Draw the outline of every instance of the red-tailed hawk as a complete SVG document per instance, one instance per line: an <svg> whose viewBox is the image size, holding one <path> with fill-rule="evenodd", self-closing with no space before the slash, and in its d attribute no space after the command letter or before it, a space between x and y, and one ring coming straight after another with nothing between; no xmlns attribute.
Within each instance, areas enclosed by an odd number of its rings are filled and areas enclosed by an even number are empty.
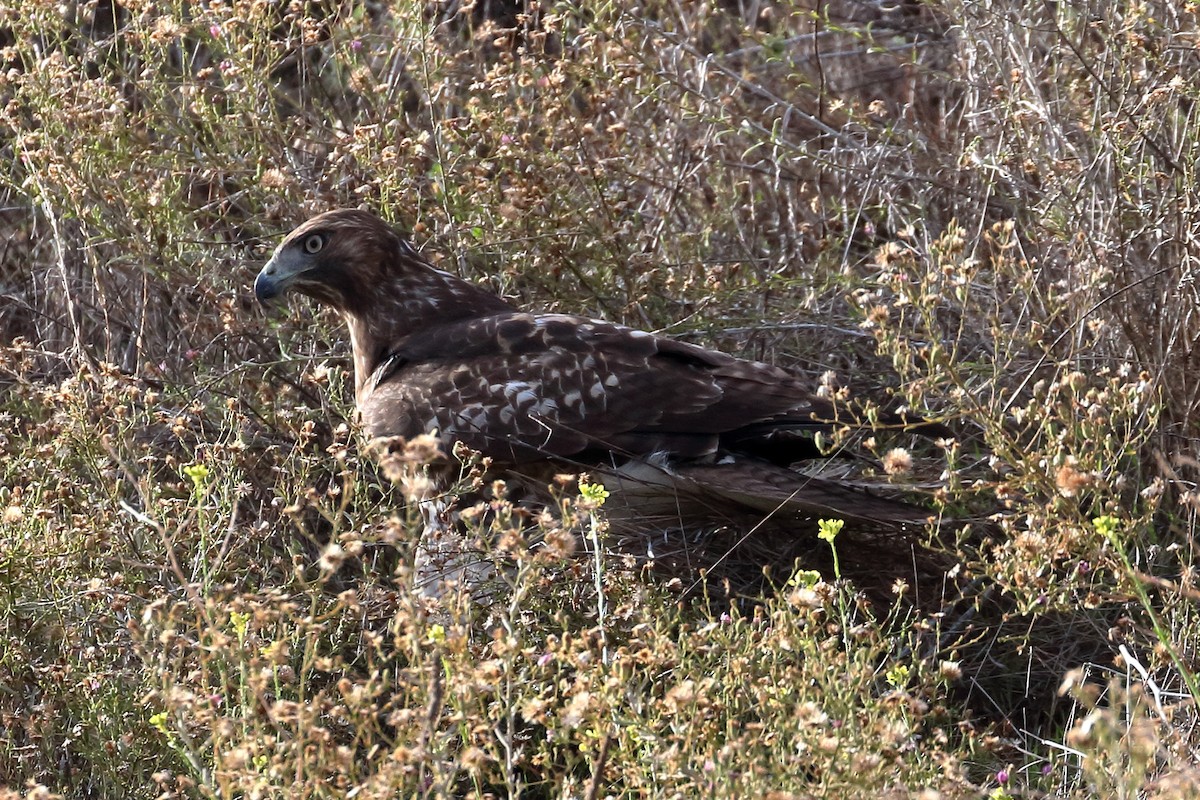
<svg viewBox="0 0 1200 800"><path fill-rule="evenodd" d="M360 210L337 210L311 218L285 238L255 281L255 294L263 304L293 289L337 309L346 321L352 342L357 408L369 437L406 437L435 432L448 454L457 441L492 458L495 465L518 471L549 462L557 472L589 471L614 492L614 508L625 498L635 520L671 513L694 517L699 506L718 517L736 508L755 516L834 517L871 524L920 525L928 512L833 481L797 472L788 465L817 455L812 436L832 428L838 413L834 406L807 390L800 379L786 370L604 321L574 315L527 313L481 288L435 268L379 218Z"/></svg>

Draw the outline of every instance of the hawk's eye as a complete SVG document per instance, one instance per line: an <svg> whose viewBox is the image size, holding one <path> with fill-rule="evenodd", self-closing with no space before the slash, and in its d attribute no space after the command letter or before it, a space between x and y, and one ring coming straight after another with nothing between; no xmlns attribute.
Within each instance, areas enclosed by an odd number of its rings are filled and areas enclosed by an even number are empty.
<svg viewBox="0 0 1200 800"><path fill-rule="evenodd" d="M311 234L304 240L304 249L309 254L316 254L322 249L324 242L324 238L319 234Z"/></svg>

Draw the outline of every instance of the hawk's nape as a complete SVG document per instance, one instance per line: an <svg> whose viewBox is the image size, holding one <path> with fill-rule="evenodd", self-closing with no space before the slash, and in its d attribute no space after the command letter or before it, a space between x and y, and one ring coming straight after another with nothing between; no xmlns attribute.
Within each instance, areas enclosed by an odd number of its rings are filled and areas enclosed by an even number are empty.
<svg viewBox="0 0 1200 800"><path fill-rule="evenodd" d="M617 496L612 506L626 508L627 527L660 519L675 507L674 527L724 525L730 518L775 522L802 531L804 518L835 517L886 528L921 527L926 511L851 485L788 468L799 461L820 456L814 435L862 423L806 389L799 377L783 369L603 321L570 315L529 313L468 282L435 268L382 220L362 210L338 210L315 216L286 237L257 277L254 294L265 304L292 290L337 308L348 326L353 350L357 409L367 436L412 438L424 433L437 435L446 454L459 442L490 457L497 468L526 476L586 470L604 481ZM875 425L946 435L941 427L884 414Z"/></svg>

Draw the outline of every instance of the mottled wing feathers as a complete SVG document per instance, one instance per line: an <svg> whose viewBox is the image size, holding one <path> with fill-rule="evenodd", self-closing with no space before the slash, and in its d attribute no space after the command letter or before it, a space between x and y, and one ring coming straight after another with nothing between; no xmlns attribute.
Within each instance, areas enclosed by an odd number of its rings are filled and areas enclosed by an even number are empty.
<svg viewBox="0 0 1200 800"><path fill-rule="evenodd" d="M692 415L681 409L672 407L665 408L661 426L669 430L678 426L721 433L737 430L755 423L787 420L810 425L815 418L827 420L832 411L830 407L810 394L795 376L779 368L762 363L737 359L722 353L671 340L656 338L657 350L656 365L690 374L701 374L720 391L706 406L702 415Z"/></svg>
<svg viewBox="0 0 1200 800"><path fill-rule="evenodd" d="M787 371L607 323L573 316L507 313L436 326L399 344L371 378L359 405L369 434L410 436L437 429L447 440L460 440L483 453L506 459L526 460L540 456L571 456L597 447L636 456L664 450L683 458L716 453L721 435L767 420L793 420L798 424L812 424L814 412L828 413Z"/></svg>
<svg viewBox="0 0 1200 800"><path fill-rule="evenodd" d="M717 464L691 463L677 466L677 476L693 484L710 496L719 496L748 508L753 508L765 513L798 513L810 516L828 515L836 518L873 522L886 521L901 525L923 526L930 516L929 512L902 502L873 494L859 487L843 485L835 481L804 475L782 467L752 459L731 458Z"/></svg>

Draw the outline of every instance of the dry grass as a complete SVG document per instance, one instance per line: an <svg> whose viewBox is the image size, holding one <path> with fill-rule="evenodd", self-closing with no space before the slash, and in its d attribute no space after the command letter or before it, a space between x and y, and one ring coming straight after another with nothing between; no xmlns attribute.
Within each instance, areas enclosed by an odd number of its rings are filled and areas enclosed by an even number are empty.
<svg viewBox="0 0 1200 800"><path fill-rule="evenodd" d="M0 10L0 227L0 338L0 785L33 797L695 796L850 797L1193 796L1195 787L1197 434L1197 157L1195 10L1190 3L869 2L569 4L51 3L30 0ZM504 506L482 518L480 537L507 569L495 603L427 607L411 589L412 511L360 456L345 381L347 344L336 320L301 302L269 319L252 306L249 285L268 247L310 212L360 203L389 216L448 268L533 306L594 314L798 368L817 381L831 370L850 394L929 410L962 434L946 450L937 505L976 522L959 540L939 542L961 559L973 599L940 618L867 602L838 576L776 570L777 591L753 606L683 600L674 586L625 563L516 548ZM605 511L564 487L561 517L543 524L590 537Z"/></svg>

